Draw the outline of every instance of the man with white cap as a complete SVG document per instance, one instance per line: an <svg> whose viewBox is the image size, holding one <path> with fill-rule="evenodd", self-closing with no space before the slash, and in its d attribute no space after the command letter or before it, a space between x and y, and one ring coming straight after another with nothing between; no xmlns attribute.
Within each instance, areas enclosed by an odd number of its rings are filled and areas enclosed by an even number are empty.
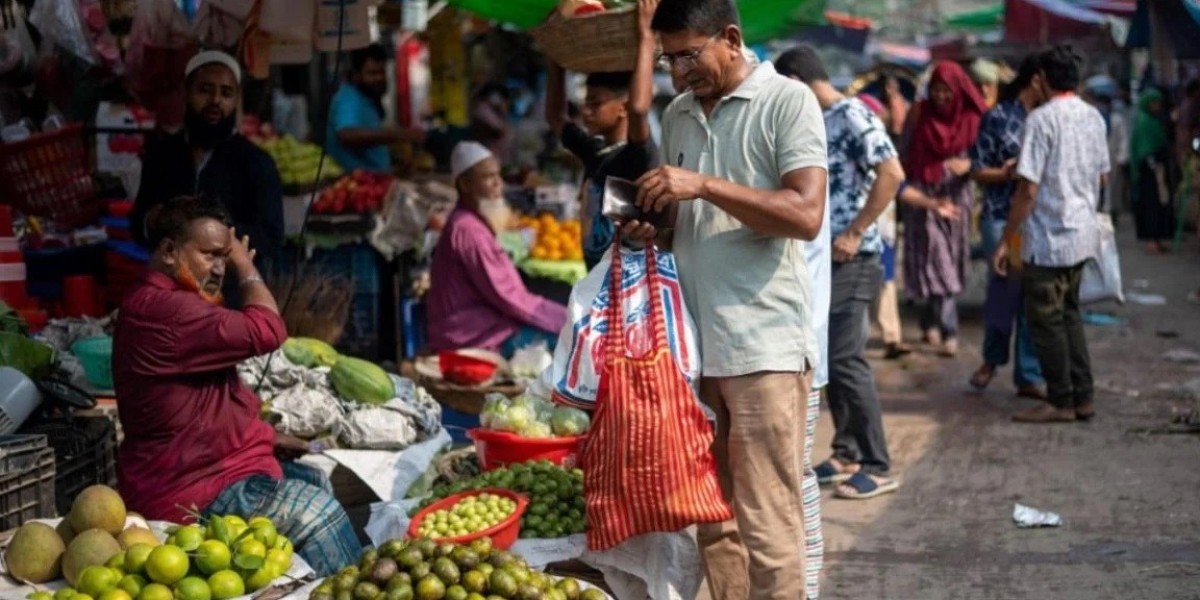
<svg viewBox="0 0 1200 600"><path fill-rule="evenodd" d="M526 288L515 266L497 240L496 235L484 215L504 203L500 163L487 148L476 142L461 142L454 148L451 159L452 173L458 193L458 204L448 219L433 254L431 269L431 287L426 300L429 344L434 351L479 348L497 351L513 351L516 339L545 339L551 346L567 320L567 311L564 306L531 293Z"/></svg>
<svg viewBox="0 0 1200 600"><path fill-rule="evenodd" d="M284 237L281 181L273 159L251 141L238 134L237 115L241 99L241 69L233 57L220 51L203 51L194 56L186 67L184 128L180 131L151 141L145 152L141 180L130 225L136 240L146 245L145 217L150 209L179 196L203 196L220 202L230 214L237 232L248 236L256 254L255 265L265 274L282 250ZM225 301L235 307L241 304L236 282L230 282L224 291Z"/></svg>

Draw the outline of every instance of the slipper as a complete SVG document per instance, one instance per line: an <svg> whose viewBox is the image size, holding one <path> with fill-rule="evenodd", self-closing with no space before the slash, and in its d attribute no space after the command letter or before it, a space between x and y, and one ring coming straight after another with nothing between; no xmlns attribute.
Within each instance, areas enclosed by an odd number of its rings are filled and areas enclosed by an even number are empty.
<svg viewBox="0 0 1200 600"><path fill-rule="evenodd" d="M855 474L853 473L838 470L831 461L828 460L816 466L814 470L820 485L841 483L851 478Z"/></svg>
<svg viewBox="0 0 1200 600"><path fill-rule="evenodd" d="M996 371L995 367L987 368L991 365L984 365L974 373L969 381L970 386L978 390L985 390L989 385L995 375Z"/></svg>
<svg viewBox="0 0 1200 600"><path fill-rule="evenodd" d="M1048 395L1046 390L1040 386L1032 385L1019 388L1016 395L1021 398L1045 401L1048 400Z"/></svg>
<svg viewBox="0 0 1200 600"><path fill-rule="evenodd" d="M893 478L885 478L882 483L878 483L870 476L862 472L858 472L842 483L855 491L851 493L845 492L840 485L833 494L837 497L844 499L861 500L868 499L896 491L900 484Z"/></svg>

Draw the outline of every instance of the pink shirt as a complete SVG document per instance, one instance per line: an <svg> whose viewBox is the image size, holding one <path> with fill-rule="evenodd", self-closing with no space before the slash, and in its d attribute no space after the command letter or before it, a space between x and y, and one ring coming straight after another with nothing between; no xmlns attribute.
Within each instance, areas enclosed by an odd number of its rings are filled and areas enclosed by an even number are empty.
<svg viewBox="0 0 1200 600"><path fill-rule="evenodd" d="M149 271L121 305L114 336L113 374L119 414L125 435L118 456L119 489L129 509L153 520L188 521L187 509L194 506L202 511L229 485L256 474L281 479L282 473L274 454L275 430L259 417L261 400L239 380L236 364L279 348L288 335L281 317L257 305L234 311L213 305L161 273Z"/></svg>
<svg viewBox="0 0 1200 600"><path fill-rule="evenodd" d="M499 243L487 223L476 213L460 207L455 209L448 219L434 252L431 268L431 288L427 297L427 308L429 343L433 350L449 350L467 348L497 349L523 326L529 326L551 333L558 333L568 320L566 307L531 293L525 287L514 265Z"/></svg>

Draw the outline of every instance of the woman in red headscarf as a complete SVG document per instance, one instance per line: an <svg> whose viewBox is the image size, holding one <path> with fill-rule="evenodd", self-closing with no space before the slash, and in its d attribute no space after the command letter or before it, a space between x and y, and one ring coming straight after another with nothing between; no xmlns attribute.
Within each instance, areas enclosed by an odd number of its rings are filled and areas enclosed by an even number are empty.
<svg viewBox="0 0 1200 600"><path fill-rule="evenodd" d="M906 138L906 172L909 178L899 194L906 206L903 215L905 231L904 283L909 295L922 303L921 325L926 341L937 348L941 355L951 357L957 354L958 317L956 299L965 287L969 256L970 209L974 201L974 189L968 176L971 165L966 153L975 140L987 104L970 77L958 64L946 61L937 64L931 75L927 99L916 106Z"/></svg>

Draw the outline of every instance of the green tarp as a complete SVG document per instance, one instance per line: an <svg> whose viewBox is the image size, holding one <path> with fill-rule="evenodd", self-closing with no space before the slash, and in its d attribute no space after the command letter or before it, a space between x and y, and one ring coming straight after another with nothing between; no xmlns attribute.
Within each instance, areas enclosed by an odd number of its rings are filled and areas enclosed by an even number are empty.
<svg viewBox="0 0 1200 600"><path fill-rule="evenodd" d="M995 5L972 11L953 15L947 18L945 22L946 26L953 29L976 30L992 30L1001 28L1004 22L1005 8L1003 2Z"/></svg>
<svg viewBox="0 0 1200 600"><path fill-rule="evenodd" d="M748 44L758 44L772 39L794 35L799 27L823 23L824 0L741 0L739 4L744 34ZM475 14L485 19L498 21L522 28L529 28L540 24L558 3L558 0L450 0L451 5Z"/></svg>

